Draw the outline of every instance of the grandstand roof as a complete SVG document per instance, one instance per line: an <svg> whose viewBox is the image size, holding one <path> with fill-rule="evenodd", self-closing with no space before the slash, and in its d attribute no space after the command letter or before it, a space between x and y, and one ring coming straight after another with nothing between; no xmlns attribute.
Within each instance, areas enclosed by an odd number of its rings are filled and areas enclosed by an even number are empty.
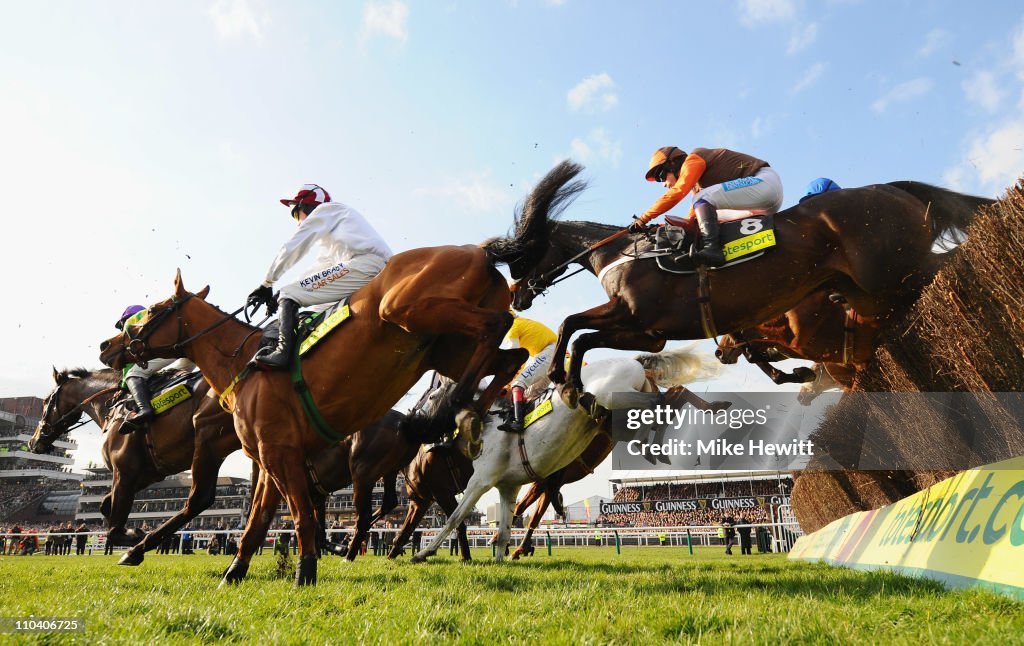
<svg viewBox="0 0 1024 646"><path fill-rule="evenodd" d="M609 478L609 482L625 486L650 485L664 483L688 483L721 482L755 480L773 480L781 478L790 479L791 475L789 471L734 471L726 472L708 472L681 474L656 474L650 476L636 477Z"/></svg>

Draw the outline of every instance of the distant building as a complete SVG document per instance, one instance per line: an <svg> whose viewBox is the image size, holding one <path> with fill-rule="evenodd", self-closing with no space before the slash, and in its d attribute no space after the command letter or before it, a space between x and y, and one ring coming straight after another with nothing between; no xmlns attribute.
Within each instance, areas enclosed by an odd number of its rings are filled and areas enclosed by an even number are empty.
<svg viewBox="0 0 1024 646"><path fill-rule="evenodd" d="M0 520L12 519L23 520L68 520L66 505L52 499L42 515L46 518L37 519L36 516L47 497L53 495L63 500L69 495L77 495L78 484L84 476L70 472L73 461L70 452L77 449L77 443L66 437L56 441L52 452L43 456L28 452L28 444L38 424L44 401L35 397L0 398Z"/></svg>
<svg viewBox="0 0 1024 646"><path fill-rule="evenodd" d="M136 494L127 525L128 529L146 525L153 529L179 512L184 506L192 484L190 473L184 473L169 477L160 482L152 484ZM216 498L212 506L191 522L191 527L195 529L211 529L221 526L227 529L232 529L244 524L249 509L250 487L249 480L235 477L218 477ZM105 468L88 468L88 473L81 485L81 490L75 521L105 526L105 521L100 511L100 505L112 486L112 472Z"/></svg>

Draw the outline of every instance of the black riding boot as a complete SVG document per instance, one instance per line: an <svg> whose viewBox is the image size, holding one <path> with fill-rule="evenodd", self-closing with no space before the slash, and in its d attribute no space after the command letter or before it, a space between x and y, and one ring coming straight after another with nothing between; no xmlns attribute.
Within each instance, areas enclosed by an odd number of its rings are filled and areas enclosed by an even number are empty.
<svg viewBox="0 0 1024 646"><path fill-rule="evenodd" d="M130 377L125 380L126 386L135 401L138 412L126 418L118 431L122 434L128 434L148 424L156 416L151 404L151 397L145 377Z"/></svg>
<svg viewBox="0 0 1024 646"><path fill-rule="evenodd" d="M694 206L701 234L701 248L695 253L690 255L695 264L717 267L726 263L719 237L719 225L716 208L710 203L700 201Z"/></svg>
<svg viewBox="0 0 1024 646"><path fill-rule="evenodd" d="M254 360L262 367L274 370L282 370L289 367L291 361L296 335L296 322L299 305L295 301L288 299L281 299L280 304L279 331L278 345L272 351L265 349L257 353Z"/></svg>
<svg viewBox="0 0 1024 646"><path fill-rule="evenodd" d="M513 418L508 422L504 423L497 428L502 431L519 433L524 430L525 407L524 390L521 386L512 386L511 391L513 406Z"/></svg>

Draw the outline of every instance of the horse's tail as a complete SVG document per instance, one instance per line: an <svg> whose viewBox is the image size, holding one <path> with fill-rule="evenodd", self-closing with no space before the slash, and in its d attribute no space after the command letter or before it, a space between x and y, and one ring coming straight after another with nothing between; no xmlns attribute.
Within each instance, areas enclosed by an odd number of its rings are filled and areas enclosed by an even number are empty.
<svg viewBox="0 0 1024 646"><path fill-rule="evenodd" d="M685 385L695 381L714 379L720 372L722 367L713 354L705 352L698 352L694 350L695 343L685 345L653 354L639 354L634 359L639 362L659 386L666 388Z"/></svg>
<svg viewBox="0 0 1024 646"><path fill-rule="evenodd" d="M481 244L492 263L499 264L521 263L525 265L532 265L539 260L547 245L548 221L554 219L586 188L586 181L580 180L570 182L584 169L581 165L565 159L546 174L516 210L514 233L510 236L494 238Z"/></svg>
<svg viewBox="0 0 1024 646"><path fill-rule="evenodd" d="M932 223L933 239L937 241L941 237L955 230L963 230L973 221L978 208L994 204L994 199L960 193L925 183L914 181L895 181L887 184L910 194L928 206L929 217Z"/></svg>

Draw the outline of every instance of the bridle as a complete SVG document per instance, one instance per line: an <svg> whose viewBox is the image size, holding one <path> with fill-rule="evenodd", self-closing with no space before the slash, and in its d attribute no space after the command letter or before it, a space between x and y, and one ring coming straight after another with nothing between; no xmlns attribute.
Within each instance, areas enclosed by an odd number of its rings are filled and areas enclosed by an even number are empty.
<svg viewBox="0 0 1024 646"><path fill-rule="evenodd" d="M225 314L222 318L191 336L186 336L186 325L180 311L181 306L196 295L190 293L182 298L172 297L171 305L151 315L143 326L125 326L124 334L129 339L122 351L131 360L142 368L147 368L148 362L140 357L147 352L151 354L168 350L177 355L181 355L186 345L207 334L230 320L234 320L236 315L245 309L245 305L231 313ZM148 340L160 326L159 324L174 312L176 316L178 331L175 343L159 346L149 345ZM236 356L249 338L259 330L259 325L244 338L232 356ZM139 329L137 337L132 334L132 329Z"/></svg>
<svg viewBox="0 0 1024 646"><path fill-rule="evenodd" d="M534 298L544 295L550 287L586 270L585 266L563 276L560 275L568 266L590 254L597 249L624 236L629 233L629 229L623 229L615 233L587 247L587 248L536 277L527 280L525 286L520 286L519 280L513 285L513 292L523 288Z"/></svg>
<svg viewBox="0 0 1024 646"><path fill-rule="evenodd" d="M41 439L49 441L89 423L90 419L80 420L85 406L102 396L119 390L119 386L108 387L95 393L73 407L53 422L48 422L51 412L55 407L59 411L59 400L62 388L68 381L59 384L48 400L47 407L40 422L43 436ZM59 432L49 430L52 429L60 429L62 424L74 415L76 420L69 424L67 428Z"/></svg>

